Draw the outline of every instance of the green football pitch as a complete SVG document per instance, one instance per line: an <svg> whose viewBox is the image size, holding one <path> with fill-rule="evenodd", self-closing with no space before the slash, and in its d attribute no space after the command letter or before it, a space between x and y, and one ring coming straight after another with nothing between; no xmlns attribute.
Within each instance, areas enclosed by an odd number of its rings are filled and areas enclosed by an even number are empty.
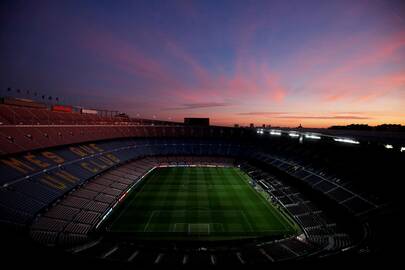
<svg viewBox="0 0 405 270"><path fill-rule="evenodd" d="M107 230L112 233L120 233L135 236L141 238L178 239L199 240L203 239L212 240L219 240L236 239L265 236L282 237L298 233L299 227L287 216L266 200L264 195L256 190L249 182L249 177L238 168L204 167L169 167L167 168L157 168L148 174L136 188L130 193L119 207L114 210L107 222Z"/></svg>

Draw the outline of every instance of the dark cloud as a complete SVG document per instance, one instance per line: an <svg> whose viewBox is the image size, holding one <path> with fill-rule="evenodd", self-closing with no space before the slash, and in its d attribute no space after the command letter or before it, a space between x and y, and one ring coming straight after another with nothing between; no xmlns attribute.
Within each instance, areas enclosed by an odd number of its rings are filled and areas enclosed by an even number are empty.
<svg viewBox="0 0 405 270"><path fill-rule="evenodd" d="M238 115L253 116L273 116L274 118L287 119L342 119L353 120L372 119L372 118L364 116L360 116L358 115L363 113L359 112L355 112L351 114L335 114L323 116L315 115L297 115L291 112L244 112L242 113L238 113Z"/></svg>
<svg viewBox="0 0 405 270"><path fill-rule="evenodd" d="M304 116L296 115L293 115L289 116L276 116L276 118L291 119L335 119L354 120L371 119L370 117L366 117L351 115L344 115L326 116Z"/></svg>
<svg viewBox="0 0 405 270"><path fill-rule="evenodd" d="M212 102L202 102L200 103L188 103L182 104L178 107L167 108L164 110L188 110L205 108L220 107L226 107L231 105L230 103Z"/></svg>
<svg viewBox="0 0 405 270"><path fill-rule="evenodd" d="M290 114L287 112L244 112L242 113L238 113L238 115L257 116L262 116L277 115Z"/></svg>

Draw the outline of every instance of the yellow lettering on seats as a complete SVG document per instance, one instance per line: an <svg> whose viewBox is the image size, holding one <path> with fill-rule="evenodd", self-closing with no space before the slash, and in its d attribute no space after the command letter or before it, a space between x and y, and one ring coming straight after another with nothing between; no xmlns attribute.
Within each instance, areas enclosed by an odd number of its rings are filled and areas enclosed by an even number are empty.
<svg viewBox="0 0 405 270"><path fill-rule="evenodd" d="M83 145L79 146L79 147L88 153L92 154L96 153L94 150L89 147L85 145Z"/></svg>
<svg viewBox="0 0 405 270"><path fill-rule="evenodd" d="M94 161L96 160L91 160L90 162L98 167L102 169L108 168L108 166L104 164Z"/></svg>
<svg viewBox="0 0 405 270"><path fill-rule="evenodd" d="M119 158L118 158L112 154L110 153L109 153L105 155L106 157L113 161L117 163L120 161Z"/></svg>
<svg viewBox="0 0 405 270"><path fill-rule="evenodd" d="M25 159L38 166L42 168L46 168L50 166L50 164L46 162L44 162L38 159L36 159L36 156L32 154L28 154L24 156Z"/></svg>
<svg viewBox="0 0 405 270"><path fill-rule="evenodd" d="M89 144L90 147L99 152L103 152L104 150L95 144L93 143Z"/></svg>
<svg viewBox="0 0 405 270"><path fill-rule="evenodd" d="M66 188L66 185L57 179L49 175L47 175L43 177L40 181L45 184L51 187L56 189L63 190Z"/></svg>
<svg viewBox="0 0 405 270"><path fill-rule="evenodd" d="M109 159L102 156L98 157L98 159L111 166L115 164L114 162Z"/></svg>
<svg viewBox="0 0 405 270"><path fill-rule="evenodd" d="M81 157L83 157L87 155L88 154L84 151L76 147L69 147L69 150L74 153Z"/></svg>
<svg viewBox="0 0 405 270"><path fill-rule="evenodd" d="M94 173L98 172L100 170L96 167L92 166L88 163L87 162L83 162L79 165L82 165L80 166L87 170Z"/></svg>
<svg viewBox="0 0 405 270"><path fill-rule="evenodd" d="M47 152L42 152L42 155L47 158L59 164L63 163L65 160L63 158L56 154L52 152L46 151Z"/></svg>
<svg viewBox="0 0 405 270"><path fill-rule="evenodd" d="M17 170L20 172L24 173L28 173L30 171L35 171L35 168L32 167L28 165L23 162L16 159L16 158L12 158L7 160L5 159L0 160L4 163L4 164Z"/></svg>
<svg viewBox="0 0 405 270"><path fill-rule="evenodd" d="M57 172L54 174L69 182L74 183L79 180L79 178L73 175L66 171L62 170Z"/></svg>

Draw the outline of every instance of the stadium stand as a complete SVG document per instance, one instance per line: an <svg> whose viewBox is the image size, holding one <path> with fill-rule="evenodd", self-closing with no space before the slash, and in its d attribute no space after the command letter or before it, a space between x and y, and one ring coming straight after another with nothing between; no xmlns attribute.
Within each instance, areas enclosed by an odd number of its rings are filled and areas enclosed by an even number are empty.
<svg viewBox="0 0 405 270"><path fill-rule="evenodd" d="M218 265L230 263L245 264L264 262L274 262L326 256L355 249L369 236L364 227L369 216L384 210L388 203L386 194L382 191L363 184L362 179L372 178L376 171L366 169L365 165L355 160L366 159L370 152L379 150L365 148L363 153L354 148L349 156L336 145L293 142L287 138L265 139L258 137L254 129L218 127L196 127L179 125L162 121L140 122L134 119L67 112L56 112L43 107L38 108L0 104L0 225L28 230L31 238L44 245L61 247L72 253L115 261L138 262L154 264L207 264ZM238 243L227 248L210 247L204 250L185 248L175 251L170 247L155 248L131 241L125 242L101 237L96 233L97 227L131 187L135 186L148 171L157 166L181 166L186 165L239 166L251 179L253 185L267 194L270 201L278 205L279 209L301 226L303 233L294 237ZM400 164L382 152L388 158L376 164L380 170L393 171L392 166Z"/></svg>

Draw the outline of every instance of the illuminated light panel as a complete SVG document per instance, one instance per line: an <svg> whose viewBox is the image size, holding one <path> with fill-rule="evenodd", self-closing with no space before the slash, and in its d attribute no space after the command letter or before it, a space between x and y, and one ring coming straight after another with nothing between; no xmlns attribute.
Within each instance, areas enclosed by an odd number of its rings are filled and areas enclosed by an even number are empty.
<svg viewBox="0 0 405 270"><path fill-rule="evenodd" d="M401 147L400 149L400 153L401 152L405 151L405 147Z"/></svg>
<svg viewBox="0 0 405 270"><path fill-rule="evenodd" d="M299 137L300 135L296 133L289 133L289 136L292 137Z"/></svg>
<svg viewBox="0 0 405 270"><path fill-rule="evenodd" d="M316 135L311 134L307 134L306 133L305 138L314 139L321 139L321 137Z"/></svg>
<svg viewBox="0 0 405 270"><path fill-rule="evenodd" d="M334 141L346 143L354 144L358 144L361 142L353 140L352 139L342 138L334 138Z"/></svg>
<svg viewBox="0 0 405 270"><path fill-rule="evenodd" d="M271 130L270 133L270 135L275 135L280 136L281 135L281 131L275 130Z"/></svg>
<svg viewBox="0 0 405 270"><path fill-rule="evenodd" d="M386 144L385 147L387 149L393 149L393 146L389 144Z"/></svg>

